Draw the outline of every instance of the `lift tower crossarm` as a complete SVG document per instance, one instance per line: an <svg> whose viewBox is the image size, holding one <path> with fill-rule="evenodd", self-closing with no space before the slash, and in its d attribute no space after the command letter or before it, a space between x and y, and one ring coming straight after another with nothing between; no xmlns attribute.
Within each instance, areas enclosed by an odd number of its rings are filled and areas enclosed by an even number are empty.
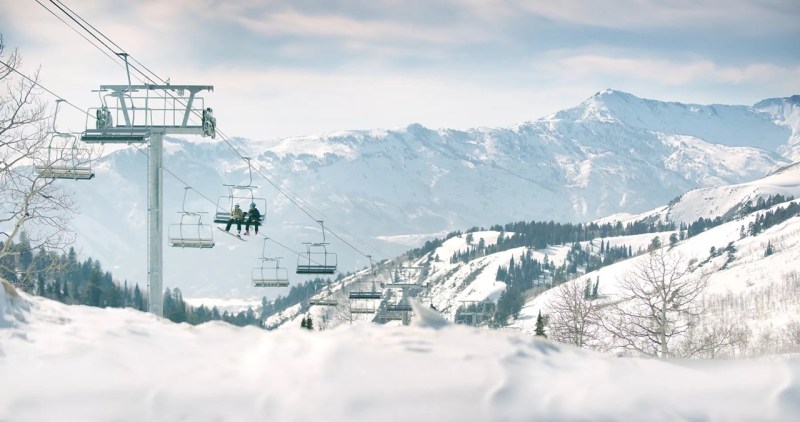
<svg viewBox="0 0 800 422"><path fill-rule="evenodd" d="M180 129L189 128L188 122L192 112L192 106L196 93L203 91L213 92L214 87L210 85L166 85L145 84L141 85L100 85L100 91L111 91L110 96L118 98L122 111L126 126L137 126L132 125L127 104L123 97L125 93L130 93L142 90L157 91L174 91L179 93L179 95L183 95L183 91L188 91L189 93L183 113L182 124L171 126L171 129L175 129L174 133L193 134L195 131L185 132L181 132Z"/></svg>

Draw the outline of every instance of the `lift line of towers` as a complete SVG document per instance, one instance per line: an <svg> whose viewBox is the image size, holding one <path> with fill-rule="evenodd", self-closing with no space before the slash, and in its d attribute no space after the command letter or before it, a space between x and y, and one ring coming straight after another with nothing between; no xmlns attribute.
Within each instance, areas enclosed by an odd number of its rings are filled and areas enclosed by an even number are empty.
<svg viewBox="0 0 800 422"><path fill-rule="evenodd" d="M75 134L58 131L56 124L61 99L57 100L47 147L34 167L39 177L56 179L91 180L95 175L91 165L89 144L148 144L148 284L150 312L163 317L163 136L170 134L191 134L216 138L216 120L210 107L205 107L204 99L196 94L205 91L213 92L213 85L183 85L131 84L126 54L119 53L125 59L128 85L101 85L99 89L100 106L88 110L86 122L86 130L80 134L80 142ZM391 283L381 283L382 288L399 288L403 292L399 302L392 304L380 302L383 295L373 280L370 290L351 290L348 295L351 314L374 313L384 320L401 320L407 325L411 309L406 296L425 286L416 283L395 281ZM167 239L171 247L204 249L213 248L215 244L212 225L203 223L204 212L187 209L187 196L191 187L186 186L178 222L169 225ZM228 224L231 218L230 210L238 203L254 204L257 209L264 210L259 219L259 224L264 224L267 208L267 199L257 197L249 158L243 157L248 163L249 180L247 184L224 184L228 194L219 197L213 222L217 224ZM328 251L323 220L318 220L322 234L322 242L304 242L306 252L298 252L296 274L333 275L337 270L337 254ZM281 257L267 255L267 238L265 235L260 266L251 271L252 284L257 287L285 287L289 285L288 269L280 265ZM339 303L329 298L311 299L309 305L334 306ZM190 118L194 115L202 116L200 125L190 125ZM404 267L401 272L418 269L414 267ZM370 256L370 275L375 274ZM377 302L385 309L378 309Z"/></svg>

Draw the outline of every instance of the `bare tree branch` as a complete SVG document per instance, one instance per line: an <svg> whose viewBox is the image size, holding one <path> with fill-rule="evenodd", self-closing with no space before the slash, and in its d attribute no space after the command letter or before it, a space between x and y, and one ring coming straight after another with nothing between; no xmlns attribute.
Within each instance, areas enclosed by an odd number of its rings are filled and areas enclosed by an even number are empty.
<svg viewBox="0 0 800 422"><path fill-rule="evenodd" d="M48 111L46 105L38 99L38 69L30 79L19 76L15 71L22 63L20 54L16 50L5 56L2 36L0 36L0 58L6 64L0 64L0 231L4 236L0 238L0 272L14 274L17 282L23 284L23 288L29 287L34 277L33 272L51 270L35 264L35 256L45 256L34 251L66 251L75 238L68 224L75 211L75 203L70 192L60 183L51 178L42 177L35 166L42 165L61 165L68 159L73 165L80 160L88 160L92 157L79 157L60 147L60 153L52 154L53 134L48 132Z"/></svg>
<svg viewBox="0 0 800 422"><path fill-rule="evenodd" d="M602 323L604 328L616 342L619 347L647 355L665 357L692 354L691 348L680 349L677 345L679 339L692 329L693 321L702 313L702 304L697 300L707 286L708 275L695 270L693 264L672 249L661 248L652 251L639 262L620 282L623 299L611 306L607 316ZM718 332L715 338L724 339L730 337Z"/></svg>

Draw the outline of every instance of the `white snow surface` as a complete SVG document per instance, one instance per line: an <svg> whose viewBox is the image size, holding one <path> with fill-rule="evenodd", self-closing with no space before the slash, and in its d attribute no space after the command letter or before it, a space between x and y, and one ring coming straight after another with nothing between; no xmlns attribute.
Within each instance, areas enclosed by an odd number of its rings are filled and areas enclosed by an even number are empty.
<svg viewBox="0 0 800 422"><path fill-rule="evenodd" d="M432 312L417 306L418 319L409 328L360 323L315 333L298 328L272 331L210 323L194 327L128 309L103 309L65 305L0 287L0 421L112 421L242 421L263 420L286 421L525 421L536 420L559 421L666 421L689 420L720 421L796 421L800 416L800 358L766 361L668 361L614 357L557 345L519 333L483 330L446 324Z"/></svg>
<svg viewBox="0 0 800 422"><path fill-rule="evenodd" d="M714 219L718 217L733 217L740 210L742 205L751 202L754 206L759 198L766 198L778 194L788 197L800 198L800 162L780 168L767 176L753 181L737 184L716 187L695 189L687 192L666 206L659 207L640 214L616 214L594 221L599 224L620 222L624 224L635 221L644 220L659 220L690 224L700 218Z"/></svg>

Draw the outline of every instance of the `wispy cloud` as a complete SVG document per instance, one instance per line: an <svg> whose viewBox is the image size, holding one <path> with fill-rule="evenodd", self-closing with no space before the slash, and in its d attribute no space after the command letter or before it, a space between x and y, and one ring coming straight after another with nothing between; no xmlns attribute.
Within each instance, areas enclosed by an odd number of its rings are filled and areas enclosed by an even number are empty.
<svg viewBox="0 0 800 422"><path fill-rule="evenodd" d="M508 124L535 118L575 104L604 87L624 89L641 96L699 102L754 101L770 96L800 93L800 2L793 0L680 0L665 2L650 0L589 1L445 0L430 2L395 0L350 1L256 0L221 1L217 0L69 0L67 4L161 76L183 83L215 84L212 100L221 122L234 125L227 133L259 137L268 137L355 128L388 127L417 122L436 127L467 127ZM124 80L124 71L32 1L0 2L0 30L11 47L21 47L29 70L41 63L43 79L55 90L80 104L93 105L97 95L89 92L99 84Z"/></svg>
<svg viewBox="0 0 800 422"><path fill-rule="evenodd" d="M611 75L618 78L629 78L673 86L710 83L718 84L769 83L774 84L784 82L786 86L796 89L800 88L797 81L800 80L800 66L782 66L770 63L752 63L740 66L724 66L707 59L693 60L673 60L646 58L614 57L599 55L576 55L562 58L543 64L542 68L554 73L570 74L576 77L585 78L590 77L601 78Z"/></svg>
<svg viewBox="0 0 800 422"><path fill-rule="evenodd" d="M761 1L741 0L675 0L671 1L649 0L618 0L611 2L601 2L590 0L534 1L519 0L510 2L529 13L540 15L556 21L580 25L636 30L661 29L667 28L684 29L690 28L712 30L723 29L739 33L771 33L791 31L797 32L797 18L800 14L800 2L793 0L765 0Z"/></svg>

